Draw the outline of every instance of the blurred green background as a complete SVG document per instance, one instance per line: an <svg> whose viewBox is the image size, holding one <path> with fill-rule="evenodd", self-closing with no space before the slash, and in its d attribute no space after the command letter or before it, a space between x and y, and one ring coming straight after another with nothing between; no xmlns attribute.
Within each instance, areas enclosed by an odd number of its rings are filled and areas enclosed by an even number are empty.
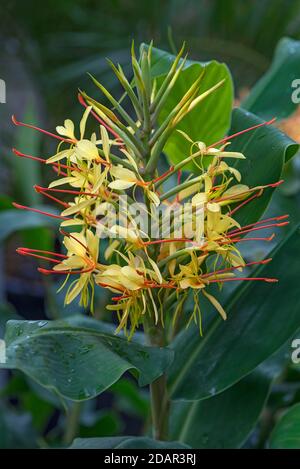
<svg viewBox="0 0 300 469"><path fill-rule="evenodd" d="M12 200L29 205L43 203L31 188L34 183L47 184L47 177L39 166L28 161L22 161L11 154L11 146L38 156L50 153L52 142L43 142L41 135L14 128L9 117L14 113L19 118L52 130L67 117L77 118L82 111L76 100L78 87L90 91L93 87L85 72L93 73L111 92L119 93L118 85L106 61L107 57L127 68L132 39L138 45L153 39L155 46L175 52L185 40L191 57L204 61L213 58L227 63L233 75L237 100L246 95L249 89L269 68L276 44L284 35L300 40L300 0L156 0L76 0L54 0L34 1L8 0L1 5L0 24L0 78L5 80L7 89L7 104L0 104L0 210L10 209ZM0 447L25 447L54 445L63 438L67 443L72 435L63 435L66 416L64 410L68 403L63 403L20 374L10 375L0 372ZM17 258L15 249L18 244L48 246L57 242L45 227L10 234L0 251L0 329L8 317L19 315L32 319L60 316L61 300L54 295L55 287L36 274L36 263ZM98 436L125 433L135 434L142 430L141 421L149 415L147 392L138 390L129 378L124 377L111 392L85 404L79 430L81 436ZM293 138L300 138L300 131L293 129ZM3 223L0 227L2 234L8 230ZM290 187L293 193L295 181L292 177Z"/></svg>

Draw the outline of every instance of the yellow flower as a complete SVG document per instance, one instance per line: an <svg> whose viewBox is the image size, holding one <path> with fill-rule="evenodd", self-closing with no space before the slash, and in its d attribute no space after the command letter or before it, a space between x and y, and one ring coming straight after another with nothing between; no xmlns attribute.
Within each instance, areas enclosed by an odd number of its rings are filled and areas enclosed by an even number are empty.
<svg viewBox="0 0 300 469"><path fill-rule="evenodd" d="M227 317L226 313L220 304L215 297L205 291L205 289L209 283L209 278L202 274L201 266L204 262L207 256L207 254L197 257L195 253L191 252L191 260L189 264L179 266L180 272L175 278L179 285L182 290L185 290L191 288L194 290L199 290L213 305L225 321ZM195 301L195 309L192 317L195 317L195 311L198 306L198 302L197 291L194 295ZM221 280L224 275L222 274L218 274L214 276L214 280ZM225 278L229 277L234 274L227 273Z"/></svg>
<svg viewBox="0 0 300 469"><path fill-rule="evenodd" d="M138 183L137 177L135 173L132 171L120 165L116 165L118 166L113 166L110 171L110 175L114 178L114 181L110 182L108 187L115 190L124 190L129 188L133 186Z"/></svg>
<svg viewBox="0 0 300 469"><path fill-rule="evenodd" d="M92 274L95 270L98 262L99 248L99 240L96 235L95 236L91 230L86 230L86 233L70 233L64 237L63 243L67 250L67 258L53 268L53 270L59 273L75 274L79 274L79 278L72 282L66 294L65 303L69 304L81 293L80 304L87 306L89 299L89 285L91 286L93 292L93 281Z"/></svg>
<svg viewBox="0 0 300 469"><path fill-rule="evenodd" d="M157 194L149 189L149 184L143 180L141 176L133 171L123 167L122 165L118 165L112 167L110 171L110 175L115 179L110 183L109 183L108 187L114 190L125 190L130 188L134 186L139 186L144 189L147 196L152 203L157 206L161 203Z"/></svg>

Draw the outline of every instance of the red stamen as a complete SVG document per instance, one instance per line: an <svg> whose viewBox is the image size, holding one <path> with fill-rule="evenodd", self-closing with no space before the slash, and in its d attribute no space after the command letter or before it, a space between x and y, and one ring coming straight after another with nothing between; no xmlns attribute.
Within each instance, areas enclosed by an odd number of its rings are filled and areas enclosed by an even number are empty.
<svg viewBox="0 0 300 469"><path fill-rule="evenodd" d="M117 296L110 298L114 301L119 301L123 299L126 299L130 297L130 295L120 295L122 296Z"/></svg>
<svg viewBox="0 0 300 469"><path fill-rule="evenodd" d="M49 188L45 188L40 186L36 186L42 191L64 193L68 194L81 195L93 196L97 197L100 195L96 193L95 193L72 190L64 189Z"/></svg>
<svg viewBox="0 0 300 469"><path fill-rule="evenodd" d="M267 187L265 188L270 187L275 188L282 184L283 182L284 184L284 180L282 180L284 179L280 180L277 182L269 184L263 187Z"/></svg>
<svg viewBox="0 0 300 469"><path fill-rule="evenodd" d="M244 206L248 204L250 202L256 198L260 197L262 195L263 191L261 189L260 191L252 196L248 199L239 204L238 206L228 212L228 215L231 216Z"/></svg>
<svg viewBox="0 0 300 469"><path fill-rule="evenodd" d="M151 283L146 283L147 288L166 288L175 289L177 288L174 284L170 283L163 284Z"/></svg>
<svg viewBox="0 0 300 469"><path fill-rule="evenodd" d="M32 252L26 251L21 248L17 248L19 249L16 249L16 252L21 255L28 256L44 260L54 263L59 264L61 263L61 261L56 259L52 259L48 257L37 254L35 254Z"/></svg>
<svg viewBox="0 0 300 469"><path fill-rule="evenodd" d="M34 188L36 191L37 192L56 202L65 207L66 208L70 207L70 204L67 203L62 201L59 199L49 194L40 187L41 186L35 185Z"/></svg>
<svg viewBox="0 0 300 469"><path fill-rule="evenodd" d="M274 232L270 237L260 237L242 238L230 239L230 242L233 243L252 241L268 241L268 242L272 240L275 236ZM221 244L228 244L228 242L226 241L221 241L220 245Z"/></svg>
<svg viewBox="0 0 300 469"><path fill-rule="evenodd" d="M230 231L230 234L237 232L238 232L241 230L249 228L253 226L261 224L272 221L277 221L285 219L289 217L289 216L287 213L286 215L282 215L280 216L267 218L244 226L239 229L237 229Z"/></svg>
<svg viewBox="0 0 300 469"><path fill-rule="evenodd" d="M227 141L237 137L243 134L251 131L261 127L266 126L273 124L276 120L276 118L274 118L270 120L270 121L259 124L256 125L243 130L231 135L224 138L218 141L207 147L208 149L222 144L227 142Z"/></svg>
<svg viewBox="0 0 300 469"><path fill-rule="evenodd" d="M58 167L53 165L53 169L58 175L62 175L63 176L68 177L69 175L63 171Z"/></svg>
<svg viewBox="0 0 300 469"><path fill-rule="evenodd" d="M156 183L174 171L174 166L171 166L167 171L160 176L155 179L152 182L155 184Z"/></svg>
<svg viewBox="0 0 300 469"><path fill-rule="evenodd" d="M48 254L51 255L65 259L69 256L66 256L66 255L50 251L44 250L34 249L23 247L17 248L25 252L36 252L36 253L40 252L44 254Z"/></svg>
<svg viewBox="0 0 300 469"><path fill-rule="evenodd" d="M226 268L218 270L214 272L209 273L202 275L202 278L206 278L210 276L213 276L217 274L228 272L235 270L239 268L243 268L254 265L263 265L268 263L272 261L272 258L268 258L268 259L246 263L244 265L240 265Z"/></svg>
<svg viewBox="0 0 300 469"><path fill-rule="evenodd" d="M80 275L84 273L88 273L94 270L94 265L87 269L77 270L78 271L64 270L65 271L59 270L61 271L55 270L50 270L39 267L38 268L37 270L41 273L45 274L46 275L56 274L75 275L79 274Z"/></svg>
<svg viewBox="0 0 300 469"><path fill-rule="evenodd" d="M91 109L91 113L95 119L109 131L113 136L121 141L123 140L119 137L119 136L110 126L106 124L104 120L99 117L97 113L92 110ZM78 99L81 105L83 105L86 109L88 106L83 97L79 92L78 95Z"/></svg>
<svg viewBox="0 0 300 469"><path fill-rule="evenodd" d="M146 187L153 182L151 181L147 181L149 182L145 181L135 180L135 184L138 186L142 187Z"/></svg>
<svg viewBox="0 0 300 469"><path fill-rule="evenodd" d="M68 139L62 137L42 129L33 125L24 123L17 120L13 114L12 118L12 122L17 126L21 126L33 129L52 137L61 141L67 142L70 143L76 143L76 140Z"/></svg>
<svg viewBox="0 0 300 469"><path fill-rule="evenodd" d="M141 243L145 246L149 245L158 244L174 242L193 242L189 239L183 238L172 238L168 239L163 239L151 241Z"/></svg>
<svg viewBox="0 0 300 469"><path fill-rule="evenodd" d="M18 204L14 202L12 204L15 208L19 209L26 210L42 214L48 216L52 218L67 220L71 220L71 218L56 215L46 212L36 209Z"/></svg>
<svg viewBox="0 0 300 469"><path fill-rule="evenodd" d="M12 148L12 152L17 156L26 158L31 159L35 161L37 161L45 164L46 162L46 160L42 158L38 157L33 157L35 156L25 154L21 152L14 148Z"/></svg>
<svg viewBox="0 0 300 469"><path fill-rule="evenodd" d="M250 278L252 277L237 277L235 278L231 278L217 279L209 280L210 283L216 283L232 281L264 281L270 283L278 282L278 279L274 278L254 277Z"/></svg>
<svg viewBox="0 0 300 469"><path fill-rule="evenodd" d="M276 227L280 227L285 226L289 224L288 220L287 222L278 223L266 225L259 226L257 227L253 227L249 229L246 229L236 230L233 232L227 233L226 236L231 237L231 236L242 235L246 233L260 230L265 229Z"/></svg>
<svg viewBox="0 0 300 469"><path fill-rule="evenodd" d="M52 162L54 163L48 163L50 165L52 165L54 170L65 176L68 176L68 174L60 170L62 169L59 168L62 168L73 171L79 171L80 173L80 169L74 166L70 166L60 163ZM36 161L43 163L43 164L47 164L47 161L48 160L39 157L35 157L31 155L25 154L13 148L12 150L15 155L21 157L27 158Z"/></svg>
<svg viewBox="0 0 300 469"><path fill-rule="evenodd" d="M228 200L239 199L241 195L248 194L248 193L256 190L258 191L262 191L267 188L270 187L274 188L278 186L284 182L284 180L280 180L280 181L262 186L263 187L250 189L247 191L241 192L241 193L224 198L220 198L214 199L214 202L222 202Z"/></svg>
<svg viewBox="0 0 300 469"><path fill-rule="evenodd" d="M88 246L85 245L74 236L70 233L65 231L66 230L60 229L60 233L67 237L71 238L77 242L85 249L86 249L87 252L89 252L89 250Z"/></svg>
<svg viewBox="0 0 300 469"><path fill-rule="evenodd" d="M112 288L116 290L118 290L123 293L124 290L120 287L113 286L105 283L99 282L97 282L98 285L103 287L105 288L109 287L107 288Z"/></svg>

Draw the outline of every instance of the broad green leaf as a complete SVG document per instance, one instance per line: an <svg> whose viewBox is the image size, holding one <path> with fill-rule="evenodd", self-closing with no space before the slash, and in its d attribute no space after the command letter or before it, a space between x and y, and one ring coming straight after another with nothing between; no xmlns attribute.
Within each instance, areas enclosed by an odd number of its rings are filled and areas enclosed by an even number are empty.
<svg viewBox="0 0 300 469"><path fill-rule="evenodd" d="M5 325L8 320L15 319L19 319L21 318L17 313L12 305L8 303L4 303L0 304L0 339L2 339L4 335L5 327Z"/></svg>
<svg viewBox="0 0 300 469"><path fill-rule="evenodd" d="M231 112L233 101L233 87L231 75L226 65L217 61L203 62L191 60L187 60L182 72L171 91L163 107L159 116L159 122L161 125L169 114L205 68L205 73L201 85L199 94L207 90L225 78L225 83L191 111L179 124L176 128L187 133L193 141L203 141L208 145L214 143L224 136L230 126ZM172 163L177 163L190 154L190 143L179 132L175 131L170 138L165 146L164 151ZM159 87L175 58L175 56L159 49L153 47L151 71L153 76L157 78L158 87Z"/></svg>
<svg viewBox="0 0 300 469"><path fill-rule="evenodd" d="M274 183L280 180L284 163L292 157L297 152L299 145L273 126L264 126L248 132L233 139L229 150L245 153L246 159L242 160L235 160L233 166L240 171L242 178L242 183L250 187L254 187ZM271 198L274 189L268 187L261 196L251 201L236 213L235 218L243 225L257 221L261 217L267 206ZM253 126L260 124L265 121L248 112L238 108L233 111L232 118L231 135Z"/></svg>
<svg viewBox="0 0 300 469"><path fill-rule="evenodd" d="M273 259L270 263L259 267L254 271L253 276L274 277L279 279L279 283L251 282L244 282L237 288L225 307L229 317L225 322L218 316L204 331L204 336L200 337L197 329L193 327L181 332L174 342L175 357L169 375L169 390L174 399L181 399L192 400L208 398L217 394L231 386L249 373L265 360L284 344L300 326L300 299L297 286L300 273L300 267L297 254L300 248L300 237L299 228L295 228L279 245L270 255Z"/></svg>
<svg viewBox="0 0 300 469"><path fill-rule="evenodd" d="M279 43L276 49L274 58L271 67L252 89L249 95L242 103L242 107L258 115L267 120L276 117L280 119L287 117L298 108L299 103L293 102L291 94L299 89L299 81L297 87L292 86L294 80L300 78L300 42L289 38L283 38ZM300 93L298 92L295 97L299 99Z"/></svg>
<svg viewBox="0 0 300 469"><path fill-rule="evenodd" d="M234 385L216 396L208 399L190 402L186 401L177 401L172 403L172 409L170 429L172 438L185 443L194 448L236 448L241 447L258 420L269 393L272 382L282 370L282 366L286 361L286 346L244 378Z"/></svg>
<svg viewBox="0 0 300 469"><path fill-rule="evenodd" d="M274 429L271 435L270 440L270 448L275 449L300 449L300 404L298 403L291 407L280 419Z"/></svg>
<svg viewBox="0 0 300 469"><path fill-rule="evenodd" d="M184 444L174 441L160 441L154 440L150 438L145 437L123 436L122 437L92 438L79 438L75 439L69 449L187 449L190 447Z"/></svg>
<svg viewBox="0 0 300 469"><path fill-rule="evenodd" d="M18 231L27 229L31 228L44 227L54 227L58 226L58 219L48 217L41 214L32 212L14 209L4 210L0 212L0 224L1 228L0 235L0 242L2 242L8 237L14 233ZM58 214L53 208L54 207L44 206L37 207L41 210L49 212L53 214Z"/></svg>
<svg viewBox="0 0 300 469"><path fill-rule="evenodd" d="M139 384L143 386L151 382L161 375L166 368L170 365L173 355L171 350L146 346L111 334L111 328L94 319L80 316L75 316L66 320L50 321L8 321L5 337L7 362L1 365L4 368L19 369L43 386L66 398L73 400L84 400L94 397L102 392L118 380L126 371L131 370L139 375Z"/></svg>

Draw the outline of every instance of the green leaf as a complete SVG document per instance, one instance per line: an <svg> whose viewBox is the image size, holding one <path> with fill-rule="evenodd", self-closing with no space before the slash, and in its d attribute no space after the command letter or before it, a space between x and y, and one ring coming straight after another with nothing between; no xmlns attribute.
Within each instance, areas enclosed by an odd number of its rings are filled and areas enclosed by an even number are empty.
<svg viewBox="0 0 300 469"><path fill-rule="evenodd" d="M172 409L170 429L172 438L185 443L194 448L237 448L242 446L258 419L268 396L272 382L281 371L285 359L286 347L263 363L250 374L228 389L212 398L193 402L183 401L172 402Z"/></svg>
<svg viewBox="0 0 300 469"><path fill-rule="evenodd" d="M217 316L204 331L204 336L200 337L197 328L191 327L180 334L174 341L175 358L169 373L169 390L174 399L181 399L192 400L208 398L217 394L231 386L253 370L283 345L300 326L300 318L299 314L300 302L297 285L300 272L300 265L296 254L300 248L300 237L299 228L295 228L279 245L270 255L274 260L268 264L263 265L254 271L253 276L274 277L279 279L279 283L251 282L244 282L234 292L233 296L225 307L229 317L226 322Z"/></svg>
<svg viewBox="0 0 300 469"><path fill-rule="evenodd" d="M276 425L271 435L270 440L270 448L275 449L300 449L300 402L290 408L281 418Z"/></svg>
<svg viewBox="0 0 300 469"><path fill-rule="evenodd" d="M187 60L183 69L180 75L172 89L159 115L159 122L161 125L169 114L205 68L205 73L201 83L199 94L207 90L225 78L225 83L191 111L179 124L176 128L185 132L195 141L203 141L208 145L215 142L224 136L230 126L231 112L233 100L233 85L230 73L226 65L217 61L203 62ZM165 146L164 151L172 163L177 163L190 154L190 143L179 132L175 131L170 138ZM152 57L151 72L153 77L157 77L158 89L164 78L175 58L173 55L159 49L153 47L152 52ZM187 165L184 169L188 169ZM141 47L148 47L144 45Z"/></svg>
<svg viewBox="0 0 300 469"><path fill-rule="evenodd" d="M70 447L70 449L188 449L190 446L174 441L175 442L165 441L160 441L154 440L150 438L145 437L123 436L122 437L98 438L76 438Z"/></svg>
<svg viewBox="0 0 300 469"><path fill-rule="evenodd" d="M5 325L6 324L8 320L15 319L19 319L21 318L17 313L12 305L8 303L1 303L0 306L0 339L2 339L4 335Z"/></svg>
<svg viewBox="0 0 300 469"><path fill-rule="evenodd" d="M0 223L1 227L0 236L0 242L2 242L11 235L16 232L25 229L41 227L54 227L58 226L58 219L48 217L41 214L32 212L14 209L4 210L0 212ZM53 207L45 206L38 206L39 209L53 214L57 214Z"/></svg>
<svg viewBox="0 0 300 469"><path fill-rule="evenodd" d="M280 180L284 163L292 157L297 152L299 145L273 126L264 126L246 133L233 139L230 147L230 151L242 152L247 158L243 160L236 160L232 166L239 170L242 176L241 182L251 187L265 185L276 182ZM243 226L256 221L260 218L267 207L272 195L274 189L268 187L262 195L240 209L235 217ZM239 132L244 129L260 124L265 121L248 112L238 108L233 110L230 135Z"/></svg>
<svg viewBox="0 0 300 469"><path fill-rule="evenodd" d="M118 380L127 370L131 370L139 374L139 384L143 386L151 382L161 375L170 364L173 357L172 351L168 349L155 348L112 335L111 328L101 322L90 318L79 316L74 316L66 320L50 321L8 321L5 338L7 362L1 367L12 369L19 369L43 386L66 398L76 401L90 399L101 393Z"/></svg>
<svg viewBox="0 0 300 469"><path fill-rule="evenodd" d="M300 78L300 41L287 38L283 38L279 43L276 49L274 58L271 67L252 89L249 95L242 103L242 107L258 115L267 120L276 117L280 119L288 117L291 113L295 111L299 103L294 103L292 99L292 93L296 90L292 86L293 80Z"/></svg>
<svg viewBox="0 0 300 469"><path fill-rule="evenodd" d="M31 415L28 412L18 413L6 407L1 402L0 409L0 449L32 448L37 448L37 435L32 425Z"/></svg>

